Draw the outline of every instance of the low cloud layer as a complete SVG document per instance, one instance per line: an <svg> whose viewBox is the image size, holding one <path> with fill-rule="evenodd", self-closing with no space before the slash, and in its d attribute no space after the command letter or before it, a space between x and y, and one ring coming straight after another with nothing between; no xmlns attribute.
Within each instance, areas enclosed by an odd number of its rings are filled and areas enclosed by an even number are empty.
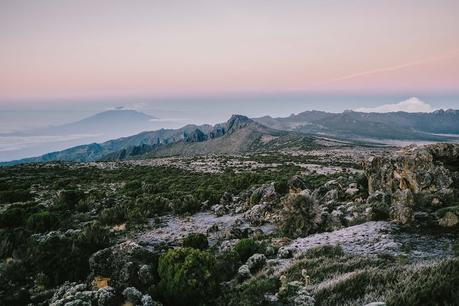
<svg viewBox="0 0 459 306"><path fill-rule="evenodd" d="M373 112L383 113L390 112L397 112L401 111L406 112L432 112L433 110L432 106L425 102L415 97L413 97L406 100L393 104L387 104L375 107L364 107L355 109L355 111L362 112L368 112L366 113Z"/></svg>

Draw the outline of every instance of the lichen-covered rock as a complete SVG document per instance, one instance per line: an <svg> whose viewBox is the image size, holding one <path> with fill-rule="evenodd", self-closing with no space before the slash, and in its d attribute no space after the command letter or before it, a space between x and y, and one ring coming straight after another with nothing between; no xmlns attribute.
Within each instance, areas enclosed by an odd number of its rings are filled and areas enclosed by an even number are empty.
<svg viewBox="0 0 459 306"><path fill-rule="evenodd" d="M459 224L459 217L454 212L450 211L449 211L445 213L443 217L439 219L439 225L445 227L450 228L455 226Z"/></svg>
<svg viewBox="0 0 459 306"><path fill-rule="evenodd" d="M269 216L268 215L270 211L270 208L268 204L257 204L252 207L246 212L244 214L244 218L252 224L255 225L261 225L266 222Z"/></svg>
<svg viewBox="0 0 459 306"><path fill-rule="evenodd" d="M133 287L129 287L125 289L124 289L122 293L127 302L130 302L131 304L136 305L140 303L142 299L142 294L140 291Z"/></svg>
<svg viewBox="0 0 459 306"><path fill-rule="evenodd" d="M115 298L114 289L111 287L107 287L96 290L90 288L85 284L80 284L67 282L60 286L56 291L52 298L50 299L49 304L53 306L60 306L79 305L77 306L88 305L107 306L115 304Z"/></svg>
<svg viewBox="0 0 459 306"><path fill-rule="evenodd" d="M296 175L295 175L288 181L288 185L291 191L294 192L299 192L306 189L310 187L305 180L303 180L300 176Z"/></svg>
<svg viewBox="0 0 459 306"><path fill-rule="evenodd" d="M283 247L281 247L278 251L278 257L282 259L287 259L292 257L293 255L293 253L291 249Z"/></svg>
<svg viewBox="0 0 459 306"><path fill-rule="evenodd" d="M124 288L130 286L135 286L139 288L146 288L149 284L145 282L144 276L140 270L140 268L154 261L156 255L136 243L131 241L128 241L99 251L93 254L89 259L90 269L93 276L101 276L110 278L109 285L118 288Z"/></svg>
<svg viewBox="0 0 459 306"><path fill-rule="evenodd" d="M249 267L247 265L243 265L239 267L238 272L238 277L243 280L251 277L251 273Z"/></svg>
<svg viewBox="0 0 459 306"><path fill-rule="evenodd" d="M394 154L389 154L379 157L372 157L363 163L364 170L368 180L369 188L369 192L372 193L378 190L391 193L399 189L409 189L413 192L428 191L433 192L449 188L453 183L452 175L449 169L457 167L459 156L459 145L455 144L443 144L445 143L419 147L415 146L410 146L405 148L401 151Z"/></svg>
<svg viewBox="0 0 459 306"><path fill-rule="evenodd" d="M253 191L250 197L250 204L255 205L253 204L267 203L271 204L276 203L279 201L279 195L276 191L275 188L274 183L270 184L266 184L259 187Z"/></svg>
<svg viewBox="0 0 459 306"><path fill-rule="evenodd" d="M376 191L368 196L366 203L368 209L365 213L368 220L371 221L376 221L385 220L389 219L392 199L390 195L385 193L381 191Z"/></svg>
<svg viewBox="0 0 459 306"><path fill-rule="evenodd" d="M246 263L250 271L256 271L263 267L265 265L266 261L266 256L263 254L256 253L249 257Z"/></svg>
<svg viewBox="0 0 459 306"><path fill-rule="evenodd" d="M369 215L369 220L377 220L382 218L378 212L386 212L388 199L391 196L390 209L390 218L400 224L416 224L416 226L429 226L436 224L446 227L451 224L455 223L455 216L449 214L445 219L439 218L438 223L433 222L436 218L435 211L440 209L446 203L455 202L459 196L459 145L442 143L425 146L409 146L398 152L378 157L372 157L363 163L363 167L368 180L368 187L370 194L367 203L370 208ZM387 195L386 199L381 195Z"/></svg>
<svg viewBox="0 0 459 306"><path fill-rule="evenodd" d="M412 193L408 188L403 190L399 190L393 194L392 200L391 215L392 220L399 224L409 224L413 220L414 206L414 198Z"/></svg>

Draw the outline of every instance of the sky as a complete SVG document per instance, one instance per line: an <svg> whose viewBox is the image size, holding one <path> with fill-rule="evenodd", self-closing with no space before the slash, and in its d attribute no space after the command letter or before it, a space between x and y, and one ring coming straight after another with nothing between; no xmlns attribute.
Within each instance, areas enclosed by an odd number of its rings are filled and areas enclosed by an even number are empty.
<svg viewBox="0 0 459 306"><path fill-rule="evenodd" d="M71 107L93 101L119 100L132 101L147 97L153 101L178 97L221 97L259 94L263 96L276 95L335 96L391 96L404 97L389 102L396 103L414 96L451 97L443 98L450 107L459 104L459 0L355 1L261 0L243 1L197 0L193 1L119 0L86 0L72 1L50 0L0 0L0 107L7 109L24 107L37 108L51 101L56 105ZM354 107L374 107L363 102Z"/></svg>

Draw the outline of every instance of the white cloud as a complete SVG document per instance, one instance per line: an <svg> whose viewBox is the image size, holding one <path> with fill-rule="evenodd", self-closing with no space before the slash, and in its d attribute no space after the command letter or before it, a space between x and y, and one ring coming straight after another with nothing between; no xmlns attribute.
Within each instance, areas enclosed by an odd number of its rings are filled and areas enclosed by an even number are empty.
<svg viewBox="0 0 459 306"><path fill-rule="evenodd" d="M364 107L355 109L355 111L360 112L367 112L365 113L374 112L380 113L393 112L397 112L401 111L406 112L432 112L433 110L432 106L425 102L415 97L413 97L406 100L393 104L387 104L375 107Z"/></svg>

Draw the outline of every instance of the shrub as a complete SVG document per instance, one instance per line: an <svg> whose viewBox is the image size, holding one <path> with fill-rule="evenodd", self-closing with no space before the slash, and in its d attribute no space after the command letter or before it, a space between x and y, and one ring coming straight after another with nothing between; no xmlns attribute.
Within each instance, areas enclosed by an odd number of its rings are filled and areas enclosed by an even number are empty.
<svg viewBox="0 0 459 306"><path fill-rule="evenodd" d="M63 190L58 193L57 201L59 206L64 208L71 209L75 208L79 202L81 200L84 198L84 194L82 191L76 190Z"/></svg>
<svg viewBox="0 0 459 306"><path fill-rule="evenodd" d="M159 287L161 293L166 303L173 305L194 305L211 304L212 298L216 296L217 290L217 285L214 274L215 260L208 252L190 248L179 248L169 250L160 257L158 267L158 273L160 278Z"/></svg>
<svg viewBox="0 0 459 306"><path fill-rule="evenodd" d="M242 239L238 241L234 247L234 251L238 254L241 262L245 262L252 255L256 253L260 252L261 247L260 246L257 242L252 239L248 238L244 239Z"/></svg>
<svg viewBox="0 0 459 306"><path fill-rule="evenodd" d="M24 222L24 213L23 209L15 207L8 209L0 215L0 227L4 227L11 228L22 226Z"/></svg>
<svg viewBox="0 0 459 306"><path fill-rule="evenodd" d="M77 237L67 237L60 234L56 234L41 240L32 240L27 248L28 252L28 262L33 269L35 273L44 273L49 279L51 287L68 280L71 281L83 280L89 272L89 266L88 259L91 254L83 249Z"/></svg>
<svg viewBox="0 0 459 306"><path fill-rule="evenodd" d="M459 282L459 259L452 259L443 261L434 265L417 269L414 273L408 273L400 277L400 283L393 292L387 299L387 305L455 305L459 300L459 292L457 289Z"/></svg>
<svg viewBox="0 0 459 306"><path fill-rule="evenodd" d="M47 211L43 211L30 215L26 222L28 228L33 231L36 232L43 232L51 230L55 228L56 228L59 223L59 217L55 213Z"/></svg>
<svg viewBox="0 0 459 306"><path fill-rule="evenodd" d="M150 218L155 216L164 214L170 211L171 207L171 202L166 198L159 196L146 196L137 198L136 205L141 211L143 215Z"/></svg>
<svg viewBox="0 0 459 306"><path fill-rule="evenodd" d="M78 241L80 242L81 248L86 250L86 253L91 254L101 249L108 247L111 243L112 235L110 231L102 226L98 222L94 222L84 228L84 230L79 234Z"/></svg>
<svg viewBox="0 0 459 306"><path fill-rule="evenodd" d="M172 208L174 212L174 213L179 214L188 214L186 213L192 214L198 211L201 207L201 203L191 195L187 195L183 197L178 199L177 199L172 202Z"/></svg>
<svg viewBox="0 0 459 306"><path fill-rule="evenodd" d="M108 225L121 224L127 221L127 210L124 204L116 204L114 207L103 209L99 215L99 220L101 224Z"/></svg>
<svg viewBox="0 0 459 306"><path fill-rule="evenodd" d="M25 202L30 200L33 198L30 192L31 191L18 189L19 190L12 190L0 191L0 204L5 203Z"/></svg>
<svg viewBox="0 0 459 306"><path fill-rule="evenodd" d="M183 247L185 247L203 250L208 248L209 246L207 236L201 233L191 233L186 237L184 238L183 243Z"/></svg>
<svg viewBox="0 0 459 306"><path fill-rule="evenodd" d="M144 214L142 212L138 207L133 207L135 208L128 209L127 212L127 220L129 225L132 226L143 224L146 224L148 221Z"/></svg>
<svg viewBox="0 0 459 306"><path fill-rule="evenodd" d="M316 229L315 219L316 213L316 202L312 197L300 194L290 194L283 202L283 209L281 214L280 227L283 234L292 238L296 238L313 233Z"/></svg>
<svg viewBox="0 0 459 306"><path fill-rule="evenodd" d="M233 250L227 251L217 255L216 258L216 264L215 269L217 277L219 282L227 281L233 278L238 270L241 264L240 257L238 253Z"/></svg>
<svg viewBox="0 0 459 306"><path fill-rule="evenodd" d="M274 185L275 191L280 194L283 195L287 194L289 191L289 185L287 180L279 180L281 181L276 181Z"/></svg>

